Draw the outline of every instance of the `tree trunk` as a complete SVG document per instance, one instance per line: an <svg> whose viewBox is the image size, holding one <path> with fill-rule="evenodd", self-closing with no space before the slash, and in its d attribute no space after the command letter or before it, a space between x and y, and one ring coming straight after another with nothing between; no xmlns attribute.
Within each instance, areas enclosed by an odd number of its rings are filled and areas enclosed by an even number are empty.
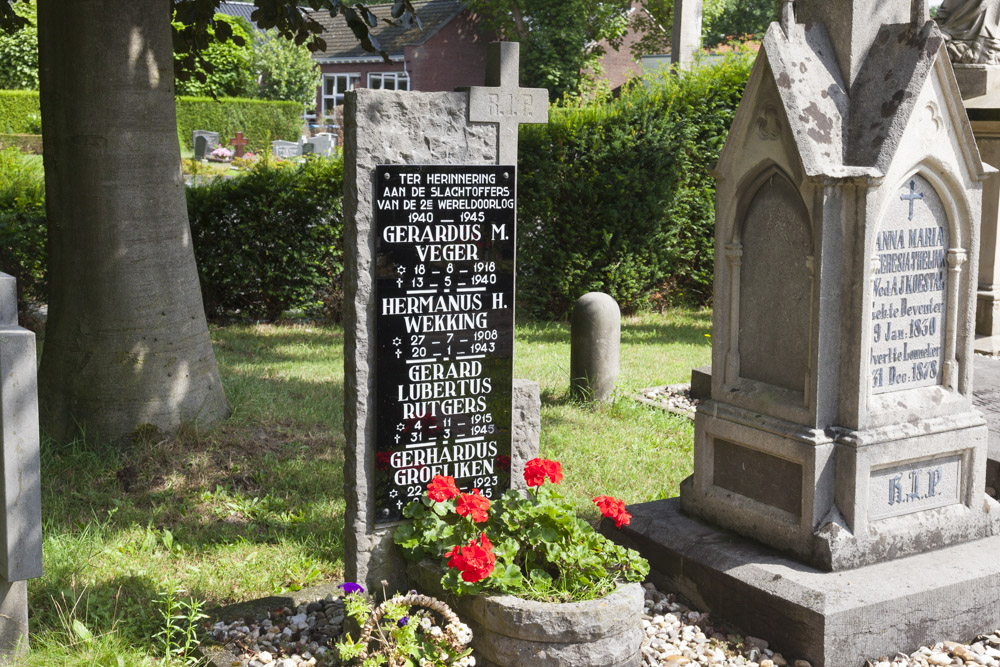
<svg viewBox="0 0 1000 667"><path fill-rule="evenodd" d="M169 432L183 422L211 423L229 414L207 328L188 223L176 127L170 20L171 0L42 0L37 4L47 210L49 229L49 309L39 379L43 429L58 440L72 438L81 428L89 436L116 440L147 423Z"/></svg>

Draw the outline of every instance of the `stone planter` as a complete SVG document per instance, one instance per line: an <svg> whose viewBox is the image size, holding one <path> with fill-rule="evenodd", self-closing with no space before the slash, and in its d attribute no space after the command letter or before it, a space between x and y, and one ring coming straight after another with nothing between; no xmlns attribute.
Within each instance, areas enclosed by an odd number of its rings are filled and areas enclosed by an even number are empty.
<svg viewBox="0 0 1000 667"><path fill-rule="evenodd" d="M616 591L601 599L574 603L549 603L530 601L511 596L489 596L449 597L440 587L440 570L430 563L413 564L407 569L410 578L421 590L445 599L474 633L473 645L478 666L524 667L638 667L641 663L640 649L643 636L641 622L644 594L639 583L620 585Z"/></svg>

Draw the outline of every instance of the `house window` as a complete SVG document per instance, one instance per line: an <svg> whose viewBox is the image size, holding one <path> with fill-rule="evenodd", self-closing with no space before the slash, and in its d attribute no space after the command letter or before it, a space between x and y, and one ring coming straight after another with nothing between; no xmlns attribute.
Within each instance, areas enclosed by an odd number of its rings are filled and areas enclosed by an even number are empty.
<svg viewBox="0 0 1000 667"><path fill-rule="evenodd" d="M368 87L375 89L398 90L410 90L410 85L409 76L407 72L380 72L376 73L369 73L368 78Z"/></svg>
<svg viewBox="0 0 1000 667"><path fill-rule="evenodd" d="M356 87L360 80L360 74L323 74L322 101L322 112L324 116L332 113L335 106L343 104L344 100L344 94L348 91Z"/></svg>

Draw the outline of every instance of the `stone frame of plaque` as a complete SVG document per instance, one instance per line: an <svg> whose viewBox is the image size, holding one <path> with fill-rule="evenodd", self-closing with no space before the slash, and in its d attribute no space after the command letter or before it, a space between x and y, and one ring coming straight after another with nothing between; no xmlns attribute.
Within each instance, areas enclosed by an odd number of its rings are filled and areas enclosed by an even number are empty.
<svg viewBox="0 0 1000 667"><path fill-rule="evenodd" d="M966 306L964 296L970 289L970 270L975 264L966 248L974 232L966 222L968 214L952 194L949 184L936 175L932 165L919 165L898 179L892 195L886 198L878 212L873 214L871 237L865 241L870 251L863 311L866 315L863 325L862 385L865 389L858 419L870 429L893 424L898 418L898 407L901 401L911 404L916 401L924 405L922 414L927 417L943 416L964 405L971 391L965 351L975 319ZM910 232L925 233L932 228L926 226L907 229L902 248L882 248L887 217L898 207L901 218L909 218L911 206L918 225L920 213L931 204L941 209L932 220L940 219L942 239L930 247L923 240L911 245ZM917 285L913 290L876 284L886 273L894 278L926 276L929 272L916 269L884 272L885 258L902 259L916 265L923 261L914 257L932 252L936 262L934 283L944 283L928 291ZM915 367L918 362L926 366L937 360L936 377L913 382L908 379L890 384L887 364L875 363L874 357L888 354ZM887 321L903 321L901 337L887 345L884 341ZM918 297L932 292L941 295L941 303L913 304L910 292L916 290ZM914 312L909 314L900 312L905 298L908 310L930 307L931 313ZM882 387L876 387L878 369L883 368ZM909 342L922 341L922 348L910 349ZM914 322L924 330L911 335ZM884 349L877 348L876 336L881 337ZM935 354L925 354L929 343L931 351L939 347ZM874 291L881 287L881 296Z"/></svg>
<svg viewBox="0 0 1000 667"><path fill-rule="evenodd" d="M375 247L376 359L375 390L377 410L374 489L375 523L399 521L404 504L421 496L434 475L451 476L465 493L475 488L488 498L498 498L510 485L514 319L513 314L515 251L516 169L512 166L478 165L377 165L374 203Z"/></svg>

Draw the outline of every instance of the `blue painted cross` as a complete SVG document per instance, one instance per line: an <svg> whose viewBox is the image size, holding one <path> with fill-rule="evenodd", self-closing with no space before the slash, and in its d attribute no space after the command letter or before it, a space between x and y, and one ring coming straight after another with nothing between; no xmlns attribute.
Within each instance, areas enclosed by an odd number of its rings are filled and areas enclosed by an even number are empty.
<svg viewBox="0 0 1000 667"><path fill-rule="evenodd" d="M924 195L923 193L915 193L915 181L911 180L910 183L910 194L900 194L900 200L909 201L909 220L912 221L914 210L914 201L918 199L923 199Z"/></svg>

